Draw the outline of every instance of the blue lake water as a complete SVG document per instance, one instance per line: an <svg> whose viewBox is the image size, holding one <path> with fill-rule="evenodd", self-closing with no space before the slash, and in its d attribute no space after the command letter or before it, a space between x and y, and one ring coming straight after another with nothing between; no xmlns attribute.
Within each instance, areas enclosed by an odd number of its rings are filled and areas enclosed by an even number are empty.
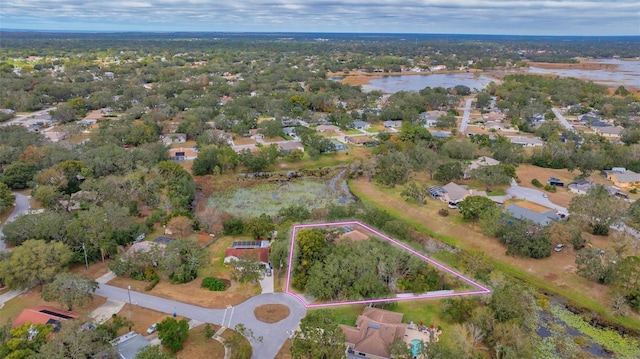
<svg viewBox="0 0 640 359"><path fill-rule="evenodd" d="M434 88L438 87L451 88L461 84L473 90L485 88L491 81L500 82L486 73L465 73L450 73L444 74L432 73L421 75L386 76L369 80L369 84L362 85L363 91L367 92L377 90L390 94L402 91L418 91L428 87ZM527 72L531 74L549 74L561 77L572 77L591 80L596 83L609 86L620 85L630 88L640 88L640 60L603 59L596 61L602 63L616 65L615 69L606 68L591 70L565 68L561 69L546 69L534 67L518 70L518 72ZM509 71L496 71L492 73L509 73ZM339 80L340 76L332 79Z"/></svg>

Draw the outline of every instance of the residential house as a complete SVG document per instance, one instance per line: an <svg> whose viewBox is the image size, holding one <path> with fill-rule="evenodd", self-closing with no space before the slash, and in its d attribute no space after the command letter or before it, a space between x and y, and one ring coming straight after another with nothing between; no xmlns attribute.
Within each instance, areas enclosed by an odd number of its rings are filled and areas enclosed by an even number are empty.
<svg viewBox="0 0 640 359"><path fill-rule="evenodd" d="M38 324L49 324L53 326L55 332L59 331L64 321L72 319L78 318L78 315L72 312L54 308L47 306L35 306L23 310L16 319L12 323L13 328L27 323Z"/></svg>
<svg viewBox="0 0 640 359"><path fill-rule="evenodd" d="M178 162L183 162L189 160L194 160L198 155L197 149L193 148L185 148L179 147L181 148L173 148L169 149L169 154L170 160Z"/></svg>
<svg viewBox="0 0 640 359"><path fill-rule="evenodd" d="M487 122L495 121L496 122L501 122L506 119L506 114L505 114L501 112L492 111L481 115L482 119Z"/></svg>
<svg viewBox="0 0 640 359"><path fill-rule="evenodd" d="M462 186L452 182L450 182L440 188L444 191L439 198L444 202L457 204L469 196L486 196L486 192L470 189L466 186Z"/></svg>
<svg viewBox="0 0 640 359"><path fill-rule="evenodd" d="M344 325L339 325L345 336L348 358L376 358L374 359L390 358L389 345L398 339L404 339L409 324L402 323L403 314L389 311L372 307L365 307L362 314L358 316L355 327Z"/></svg>
<svg viewBox="0 0 640 359"><path fill-rule="evenodd" d="M284 134L293 138L297 138L295 137L297 136L295 132L296 132L295 127L284 127L283 130Z"/></svg>
<svg viewBox="0 0 640 359"><path fill-rule="evenodd" d="M521 145L525 147L536 147L543 146L545 142L541 139L534 137L534 138L522 136L507 136L511 143Z"/></svg>
<svg viewBox="0 0 640 359"><path fill-rule="evenodd" d="M255 140L262 139L264 138L264 134L260 133L258 129L251 129L249 130L250 136L250 138Z"/></svg>
<svg viewBox="0 0 640 359"><path fill-rule="evenodd" d="M325 133L334 133L339 132L340 128L338 126L332 125L319 125L316 127L316 131L318 132Z"/></svg>
<svg viewBox="0 0 640 359"><path fill-rule="evenodd" d="M435 137L441 139L451 137L451 132L439 131L430 131L430 134Z"/></svg>
<svg viewBox="0 0 640 359"><path fill-rule="evenodd" d="M148 346L149 342L144 336L135 332L131 331L115 339L110 343L115 346L121 359L133 359L137 356L138 351Z"/></svg>
<svg viewBox="0 0 640 359"><path fill-rule="evenodd" d="M427 127L434 127L437 120L442 116L446 114L446 112L437 110L433 110L431 111L423 112L419 114L419 117L420 121L424 122L424 126Z"/></svg>
<svg viewBox="0 0 640 359"><path fill-rule="evenodd" d="M603 175L609 180L616 186L624 188L629 188L637 186L640 186L640 173L636 173L630 170L623 168L619 167L615 167L611 170L607 170L603 171Z"/></svg>
<svg viewBox="0 0 640 359"><path fill-rule="evenodd" d="M352 127L357 130L366 130L370 128L370 124L364 121L353 121L352 123Z"/></svg>
<svg viewBox="0 0 640 359"><path fill-rule="evenodd" d="M398 120L394 120L396 121L384 121L383 124L385 128L396 128L401 127L402 123L402 121Z"/></svg>
<svg viewBox="0 0 640 359"><path fill-rule="evenodd" d="M464 178L466 179L470 178L471 173L472 171L481 167L488 166L494 166L500 164L500 161L494 159L490 157L484 156L482 156L472 161L467 168L464 169L463 174Z"/></svg>
<svg viewBox="0 0 640 359"><path fill-rule="evenodd" d="M166 134L161 136L161 140L163 144L167 146L172 144L173 143L185 143L187 140L187 135L182 133L174 133L170 134Z"/></svg>
<svg viewBox="0 0 640 359"><path fill-rule="evenodd" d="M373 142L373 140L368 136L347 136L345 139L347 142L357 146L361 146L365 144L366 143Z"/></svg>
<svg viewBox="0 0 640 359"><path fill-rule="evenodd" d="M594 182L586 180L587 179L579 179L575 181L570 183L569 182L568 188L570 192L583 195L585 194L595 185Z"/></svg>
<svg viewBox="0 0 640 359"><path fill-rule="evenodd" d="M619 139L623 130L623 128L616 126L607 126L603 127L596 127L592 130L598 134L604 137L611 139Z"/></svg>
<svg viewBox="0 0 640 359"><path fill-rule="evenodd" d="M278 146L282 152L288 153L295 150L299 150L303 152L304 152L304 146L302 143L295 141L287 141L285 142L281 142L277 143Z"/></svg>
<svg viewBox="0 0 640 359"><path fill-rule="evenodd" d="M43 133L47 139L52 142L57 142L63 140L67 138L67 134L63 132L57 131L47 131Z"/></svg>
<svg viewBox="0 0 640 359"><path fill-rule="evenodd" d="M231 263L232 261L236 261L241 258L252 258L257 260L267 268L270 268L269 258L270 250L269 241L264 240L262 241L239 241L233 242L231 247L228 247L225 251L224 263Z"/></svg>
<svg viewBox="0 0 640 359"><path fill-rule="evenodd" d="M506 208L504 212L509 214L517 219L524 219L529 220L539 225L548 225L555 221L559 221L561 217L552 210L548 209L538 211L528 208L523 205L520 205L520 203L512 203Z"/></svg>
<svg viewBox="0 0 640 359"><path fill-rule="evenodd" d="M140 241L133 244L127 251L128 254L130 254L142 251L143 252L147 252L153 247L158 247L163 250L167 245L176 239L163 236L158 236L154 240L150 241Z"/></svg>

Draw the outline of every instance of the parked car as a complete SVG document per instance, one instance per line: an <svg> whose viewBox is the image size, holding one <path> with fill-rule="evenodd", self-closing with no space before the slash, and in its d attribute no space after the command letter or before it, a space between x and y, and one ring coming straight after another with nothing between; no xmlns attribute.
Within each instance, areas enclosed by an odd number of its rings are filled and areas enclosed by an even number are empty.
<svg viewBox="0 0 640 359"><path fill-rule="evenodd" d="M271 268L267 268L266 271L266 276L271 276L272 274L272 270Z"/></svg>
<svg viewBox="0 0 640 359"><path fill-rule="evenodd" d="M147 333L150 334L154 333L156 331L157 327L157 323L152 324L147 330Z"/></svg>
<svg viewBox="0 0 640 359"><path fill-rule="evenodd" d="M548 198L548 195L545 193L544 193L541 195L545 198Z"/></svg>
<svg viewBox="0 0 640 359"><path fill-rule="evenodd" d="M559 244L555 246L554 249L555 252L559 252L563 250L565 248L564 244Z"/></svg>

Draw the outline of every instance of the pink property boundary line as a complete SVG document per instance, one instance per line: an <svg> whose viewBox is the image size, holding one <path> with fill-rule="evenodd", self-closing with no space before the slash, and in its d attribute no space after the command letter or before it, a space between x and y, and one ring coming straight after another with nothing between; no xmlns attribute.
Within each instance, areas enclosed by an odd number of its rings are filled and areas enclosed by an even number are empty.
<svg viewBox="0 0 640 359"><path fill-rule="evenodd" d="M439 298L459 296L492 293L489 289L435 261L372 228L357 221L347 221L343 222L319 223L293 225L290 243L290 251L287 275L286 289L285 293L293 297L302 303L306 308L323 307L357 304L361 304L396 301L421 299L430 298ZM343 226L346 225L357 225L362 227L382 238L436 266L441 269L481 289L477 291L450 293L427 295L418 295L409 297L393 298L386 298L344 302L336 302L320 304L307 304L303 298L290 290L290 285L294 248L296 233L299 228L307 228L333 226Z"/></svg>

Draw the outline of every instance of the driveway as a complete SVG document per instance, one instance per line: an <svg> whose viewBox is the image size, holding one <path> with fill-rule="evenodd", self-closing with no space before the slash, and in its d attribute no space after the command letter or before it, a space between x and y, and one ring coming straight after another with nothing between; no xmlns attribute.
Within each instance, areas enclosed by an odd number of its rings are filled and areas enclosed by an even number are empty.
<svg viewBox="0 0 640 359"><path fill-rule="evenodd" d="M241 323L253 331L255 337L263 337L262 342L252 342L253 352L252 358L274 358L283 344L288 338L287 331L295 330L299 325L300 319L306 315L306 309L296 299L283 293L269 293L256 296L236 306L225 309L210 309L162 298L140 292L130 291L131 302L139 306L170 314L175 313L181 316L192 319L196 318L200 321L222 325L223 319L225 326L232 328ZM274 303L286 305L290 308L290 315L282 321L272 324L261 322L254 316L254 309L261 305ZM121 302L129 302L128 290L104 284L101 284L94 294Z"/></svg>
<svg viewBox="0 0 640 359"><path fill-rule="evenodd" d="M561 113L558 108L552 107L552 111L556 117L563 127L564 127L568 130L575 133L576 131L574 127L565 119Z"/></svg>
<svg viewBox="0 0 640 359"><path fill-rule="evenodd" d="M506 190L507 194L512 196L516 198L523 199L552 209L559 213L563 214L568 215L568 210L564 207L557 205L552 202L544 196L546 192L535 189L519 186L512 178L511 183L511 187Z"/></svg>

